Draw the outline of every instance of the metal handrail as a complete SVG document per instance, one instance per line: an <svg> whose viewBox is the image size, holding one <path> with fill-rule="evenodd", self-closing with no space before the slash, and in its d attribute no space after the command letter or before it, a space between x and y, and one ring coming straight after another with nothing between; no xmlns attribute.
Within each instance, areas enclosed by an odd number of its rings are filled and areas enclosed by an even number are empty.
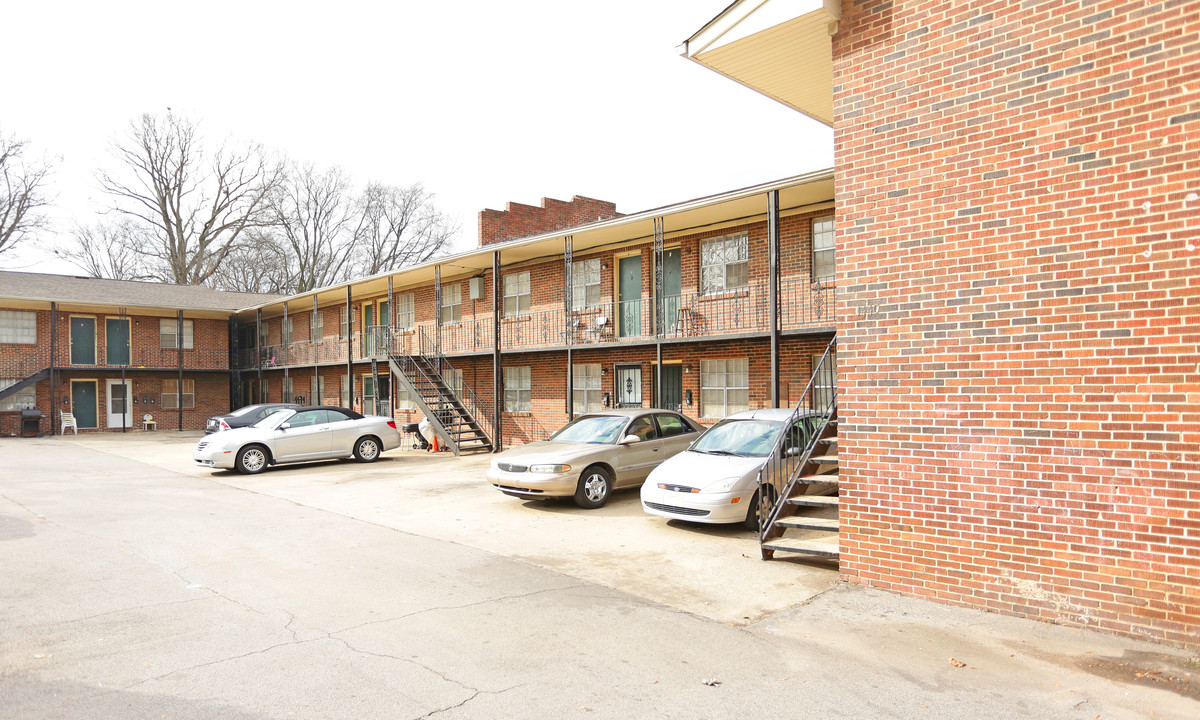
<svg viewBox="0 0 1200 720"><path fill-rule="evenodd" d="M453 388L452 390L470 417L487 436L490 441L494 441L495 437L493 406L486 403L479 398L471 387L464 381L459 388ZM458 371L443 354L435 350L435 343L427 335L424 328L418 328L418 345L421 349L422 356L429 360L439 375L442 383L448 387L445 370Z"/></svg>
<svg viewBox="0 0 1200 720"><path fill-rule="evenodd" d="M786 500L794 489L802 470L812 457L824 427L832 418L837 409L836 362L836 337L830 341L815 368L801 397L788 420L767 461L760 470L758 479L762 502L759 506L759 535L760 543L765 541L778 519ZM827 388L830 396L826 402L820 402L815 391L819 388ZM765 497L767 487L771 488L772 498ZM818 380L825 381L816 385ZM802 448L799 452L792 451Z"/></svg>

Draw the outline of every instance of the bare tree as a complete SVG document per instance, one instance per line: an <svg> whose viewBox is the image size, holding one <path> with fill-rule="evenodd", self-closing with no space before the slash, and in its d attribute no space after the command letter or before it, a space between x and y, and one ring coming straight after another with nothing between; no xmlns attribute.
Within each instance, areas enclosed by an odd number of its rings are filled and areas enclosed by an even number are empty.
<svg viewBox="0 0 1200 720"><path fill-rule="evenodd" d="M43 192L43 186L52 167L48 161L27 159L28 144L26 140L0 135L0 255L13 248L36 230L46 228L46 219L41 210L49 204Z"/></svg>
<svg viewBox="0 0 1200 720"><path fill-rule="evenodd" d="M353 247L354 204L350 192L351 182L338 167L319 173L311 165L293 166L272 194L269 202L273 223L288 251L289 291L303 292L335 283L348 278Z"/></svg>
<svg viewBox="0 0 1200 720"><path fill-rule="evenodd" d="M268 162L260 145L251 145L237 150L223 146L210 155L206 153L195 122L169 113L163 119L147 113L131 123L129 136L114 146L114 155L123 167L120 173L101 172L99 178L102 189L114 199L114 209L145 224L152 231L153 241L143 251L154 262L156 273L163 280L180 284L201 284L209 281L227 259L245 231L264 225L266 197L279 182L280 169Z"/></svg>
<svg viewBox="0 0 1200 720"><path fill-rule="evenodd" d="M122 218L114 222L100 222L90 226L79 226L74 231L73 243L67 247L54 250L54 254L74 264L92 277L126 280L152 280L156 276L145 255L144 248L154 242L146 227L130 218Z"/></svg>
<svg viewBox="0 0 1200 720"><path fill-rule="evenodd" d="M433 197L420 182L404 187L369 183L359 200L359 220L355 235L355 246L353 260L355 275L370 276L423 262L445 252L451 239L459 231L457 225L451 223L432 203Z"/></svg>
<svg viewBox="0 0 1200 720"><path fill-rule="evenodd" d="M213 284L217 289L240 292L286 294L289 289L288 251L277 234L272 229L254 229L246 232L242 240L229 254L226 261L214 277Z"/></svg>

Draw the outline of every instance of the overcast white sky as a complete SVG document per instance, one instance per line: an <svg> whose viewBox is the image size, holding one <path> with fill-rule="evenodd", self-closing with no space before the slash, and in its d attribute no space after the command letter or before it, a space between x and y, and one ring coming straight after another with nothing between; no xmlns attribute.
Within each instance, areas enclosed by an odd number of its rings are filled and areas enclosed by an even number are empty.
<svg viewBox="0 0 1200 720"><path fill-rule="evenodd" d="M50 190L55 197L54 231L0 262L3 268L72 273L71 266L45 261L47 245L65 240L75 222L94 222L104 202L94 180L97 168L116 166L108 150L134 117L172 110L200 120L206 139L260 142L297 160L343 167L359 186L369 180L404 185L420 180L435 194L438 207L462 223L456 251L477 243L477 212L513 201L536 205L543 196L566 200L576 194L613 201L626 214L833 165L831 130L679 56L675 47L723 9L730 0L610 0L600 3L555 0L386 2L134 1L80 2L11 2L5 11L4 59L9 71L0 94L0 131L30 140L35 151L59 158Z"/></svg>

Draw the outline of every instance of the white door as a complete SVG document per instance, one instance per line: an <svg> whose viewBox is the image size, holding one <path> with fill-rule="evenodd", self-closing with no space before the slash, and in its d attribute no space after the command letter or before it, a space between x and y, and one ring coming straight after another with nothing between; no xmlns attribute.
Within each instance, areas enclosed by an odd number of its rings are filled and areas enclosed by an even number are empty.
<svg viewBox="0 0 1200 720"><path fill-rule="evenodd" d="M130 407L131 395L131 384L127 379L124 383L120 380L109 379L107 383L107 428L132 427L132 412Z"/></svg>

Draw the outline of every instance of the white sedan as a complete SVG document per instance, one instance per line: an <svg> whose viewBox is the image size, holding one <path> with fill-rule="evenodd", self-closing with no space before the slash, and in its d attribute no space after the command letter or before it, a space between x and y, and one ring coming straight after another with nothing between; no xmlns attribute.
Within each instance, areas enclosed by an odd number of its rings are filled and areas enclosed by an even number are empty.
<svg viewBox="0 0 1200 720"><path fill-rule="evenodd" d="M399 447L401 439L394 419L381 416L364 416L347 408L315 406L279 410L250 427L233 429L209 435L199 441L193 452L193 459L197 464L212 468L233 469L246 474L261 473L268 465L316 460L353 457L362 462L374 462L381 452Z"/></svg>

